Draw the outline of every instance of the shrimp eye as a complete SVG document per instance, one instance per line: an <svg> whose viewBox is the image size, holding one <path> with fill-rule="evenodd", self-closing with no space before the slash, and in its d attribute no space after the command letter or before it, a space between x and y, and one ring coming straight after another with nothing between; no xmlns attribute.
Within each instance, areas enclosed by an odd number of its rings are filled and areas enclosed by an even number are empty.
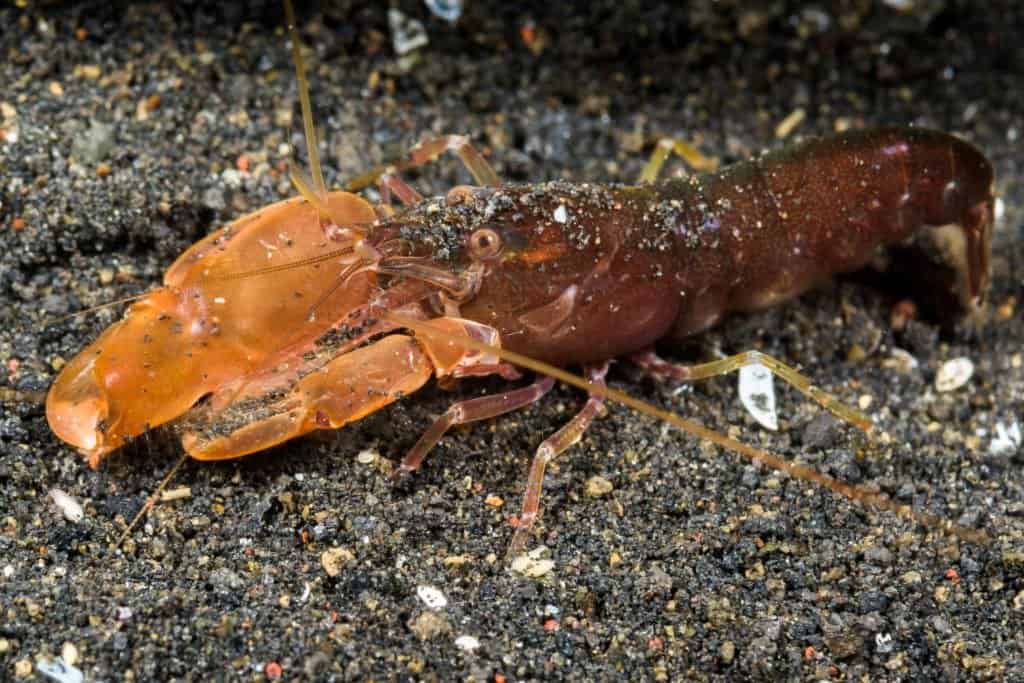
<svg viewBox="0 0 1024 683"><path fill-rule="evenodd" d="M483 259L490 258L498 254L502 247L501 239L497 232L489 228L485 228L474 231L470 236L469 241L469 245L472 256L476 258Z"/></svg>

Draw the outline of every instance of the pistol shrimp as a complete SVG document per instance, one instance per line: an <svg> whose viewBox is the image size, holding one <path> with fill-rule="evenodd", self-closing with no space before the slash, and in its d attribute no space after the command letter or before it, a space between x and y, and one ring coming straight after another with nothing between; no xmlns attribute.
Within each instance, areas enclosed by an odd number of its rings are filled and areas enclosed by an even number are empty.
<svg viewBox="0 0 1024 683"><path fill-rule="evenodd" d="M821 390L789 366L754 350L696 366L671 363L655 354L654 344L680 342L713 326L728 313L756 310L792 298L836 274L859 270L884 247L911 247L923 254L963 314L979 310L986 290L993 211L993 168L978 150L953 136L927 130L887 127L810 141L711 173L659 181L659 169L670 152L695 158L683 143L660 144L636 186L573 183L505 184L465 136L450 135L424 141L395 164L375 169L350 184L350 191L377 182L383 200L377 207L349 191L328 191L320 171L305 75L288 9L313 180L293 176L301 195L242 217L189 248L166 272L163 287L148 294L65 367L49 392L46 415L55 433L98 465L104 456L154 426L174 422L187 455L202 461L241 457L318 429L338 429L420 389L427 381L494 375L516 380L522 367L540 372L532 382L502 393L456 402L426 430L395 471L396 479L411 475L450 427L511 413L544 397L558 379L588 391L586 404L566 425L541 443L530 466L524 502L510 550L522 550L537 520L546 466L580 439L609 398L651 413L650 407L608 388L604 381L611 359L627 357L652 374L683 382L712 377L748 366L762 366L840 418L867 431L872 421ZM748 457L856 499L974 540L983 536L753 448L654 408L655 416ZM436 197L423 197L399 175L447 152L456 153L476 181ZM564 373L565 366L583 366L585 381Z"/></svg>

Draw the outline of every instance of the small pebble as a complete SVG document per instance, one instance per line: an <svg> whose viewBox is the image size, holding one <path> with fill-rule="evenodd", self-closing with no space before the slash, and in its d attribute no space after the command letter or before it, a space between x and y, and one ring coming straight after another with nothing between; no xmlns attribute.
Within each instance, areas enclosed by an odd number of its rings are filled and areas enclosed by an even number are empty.
<svg viewBox="0 0 1024 683"><path fill-rule="evenodd" d="M547 549L543 548L538 548L527 554L520 555L513 559L511 566L512 571L530 578L539 578L551 572L555 565L554 561L547 559L540 559L541 553Z"/></svg>
<svg viewBox="0 0 1024 683"><path fill-rule="evenodd" d="M28 678L32 673L32 662L28 658L17 661L14 665L14 669L15 677L21 679Z"/></svg>
<svg viewBox="0 0 1024 683"><path fill-rule="evenodd" d="M75 666L78 660L79 653L75 645L69 641L63 643L61 650L61 657L67 666Z"/></svg>
<svg viewBox="0 0 1024 683"><path fill-rule="evenodd" d="M906 350L899 348L893 348L889 359L884 362L885 367L891 367L901 374L908 374L912 371L917 368L919 364L916 358Z"/></svg>
<svg viewBox="0 0 1024 683"><path fill-rule="evenodd" d="M364 465L368 465L372 464L378 460L380 456L378 451L374 449L366 449L358 453L356 457L357 462Z"/></svg>
<svg viewBox="0 0 1024 683"><path fill-rule="evenodd" d="M456 568L464 566L472 561L472 556L465 554L453 555L444 558L443 563L445 567L449 567Z"/></svg>
<svg viewBox="0 0 1024 683"><path fill-rule="evenodd" d="M45 676L60 683L81 683L85 680L83 672L74 666L65 662L59 657L53 660L41 661L36 664L36 670Z"/></svg>
<svg viewBox="0 0 1024 683"><path fill-rule="evenodd" d="M442 609L448 605L448 601L445 595L438 589L432 586L426 585L417 586L417 596L428 608L436 610Z"/></svg>
<svg viewBox="0 0 1024 683"><path fill-rule="evenodd" d="M223 210L226 206L226 202L222 188L216 187L210 187L202 195L202 202L204 206L214 210Z"/></svg>
<svg viewBox="0 0 1024 683"><path fill-rule="evenodd" d="M419 20L409 17L397 9L391 7L387 14L388 22L392 37L392 46L397 55L402 56L427 45L429 41L424 25Z"/></svg>
<svg viewBox="0 0 1024 683"><path fill-rule="evenodd" d="M99 66L91 64L86 64L84 65L76 66L74 70L74 75L90 80L98 80L102 74L102 71Z"/></svg>
<svg viewBox="0 0 1024 683"><path fill-rule="evenodd" d="M61 512L65 519L71 522L76 523L82 520L84 516L84 510L80 504L72 497L59 488L53 488L48 492L51 498Z"/></svg>
<svg viewBox="0 0 1024 683"><path fill-rule="evenodd" d="M460 649L467 652L472 652L480 647L480 641L475 637L467 635L463 635L455 639L455 645Z"/></svg>
<svg viewBox="0 0 1024 683"><path fill-rule="evenodd" d="M111 153L115 144L116 131L115 126L98 121L93 121L89 129L79 137L72 142L72 155L80 162L89 166L97 164Z"/></svg>
<svg viewBox="0 0 1024 683"><path fill-rule="evenodd" d="M420 640L425 642L446 634L451 631L451 626L448 620L443 613L432 611L425 611L410 621L408 625L410 629Z"/></svg>
<svg viewBox="0 0 1024 683"><path fill-rule="evenodd" d="M760 425L769 430L777 431L778 425L773 377L769 369L759 364L754 364L741 367L739 371L738 388L741 401L748 412Z"/></svg>
<svg viewBox="0 0 1024 683"><path fill-rule="evenodd" d="M794 110L788 115L776 126L775 133L776 138L781 140L787 138L792 132L792 131L802 123L806 117L806 110L801 107Z"/></svg>
<svg viewBox="0 0 1024 683"><path fill-rule="evenodd" d="M940 392L947 392L955 390L963 386L969 381L973 374L974 368L972 361L965 357L960 357L946 362L940 367L935 380L935 387Z"/></svg>
<svg viewBox="0 0 1024 683"><path fill-rule="evenodd" d="M611 492L614 487L611 481L600 476L593 476L587 480L584 491L586 496L593 498L597 498L605 495Z"/></svg>
<svg viewBox="0 0 1024 683"><path fill-rule="evenodd" d="M345 566L354 561L355 557L351 551L343 547L329 548L321 554L321 563L328 576L335 577L339 575Z"/></svg>
<svg viewBox="0 0 1024 683"><path fill-rule="evenodd" d="M463 0L425 0L425 3L432 13L441 18L453 23L457 22L463 11Z"/></svg>
<svg viewBox="0 0 1024 683"><path fill-rule="evenodd" d="M170 502L178 500L187 499L191 497L191 488L187 486L183 486L163 491L160 497L160 502Z"/></svg>
<svg viewBox="0 0 1024 683"><path fill-rule="evenodd" d="M1020 425L1015 419L1008 427L1001 422L997 422L995 426L996 435L989 444L989 452L995 456L1001 456L1012 455L1018 451L1023 441Z"/></svg>
<svg viewBox="0 0 1024 683"><path fill-rule="evenodd" d="M923 578L920 572L912 570L900 575L900 581L906 585L914 585L922 583Z"/></svg>

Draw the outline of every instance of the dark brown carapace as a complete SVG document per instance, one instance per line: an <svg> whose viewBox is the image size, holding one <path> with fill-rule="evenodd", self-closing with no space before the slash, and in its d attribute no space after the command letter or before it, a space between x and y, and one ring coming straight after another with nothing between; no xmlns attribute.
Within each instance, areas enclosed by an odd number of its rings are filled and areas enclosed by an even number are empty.
<svg viewBox="0 0 1024 683"><path fill-rule="evenodd" d="M595 362L640 351L659 340L680 340L715 325L726 313L758 309L790 298L836 274L860 270L888 247L918 245L922 259L950 271L959 314L979 305L986 284L993 201L991 167L979 151L957 138L934 131L889 127L817 140L709 174L638 186L607 186L558 182L489 188L456 188L446 197L423 200L380 226L408 238L410 250L450 272L479 267L479 287L459 308L464 316L497 329L505 347L557 364ZM957 226L953 249L945 226Z"/></svg>

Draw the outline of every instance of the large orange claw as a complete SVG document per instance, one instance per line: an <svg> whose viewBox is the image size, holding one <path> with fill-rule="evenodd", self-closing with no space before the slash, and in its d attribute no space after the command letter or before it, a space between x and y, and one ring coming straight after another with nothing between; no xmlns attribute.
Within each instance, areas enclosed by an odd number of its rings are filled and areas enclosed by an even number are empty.
<svg viewBox="0 0 1024 683"><path fill-rule="evenodd" d="M84 453L94 468L107 453L122 446L128 439L183 414L201 397L259 367L265 358L287 345L313 341L352 310L366 303L376 278L369 272L349 278L345 286L320 303L321 296L333 286L340 268L336 259L242 278L234 275L312 259L331 252L339 246L327 238L318 212L301 198L276 203L235 221L192 246L165 273L165 285L130 306L123 319L114 324L66 366L52 386L47 399L47 418L55 434ZM351 193L333 192L328 197L332 218L344 218L352 226L367 225L375 219L373 208L366 201ZM318 305L315 320L308 319L312 305Z"/></svg>
<svg viewBox="0 0 1024 683"><path fill-rule="evenodd" d="M301 354L282 355L269 360L266 371L229 383L187 418L182 444L191 457L201 460L219 460L239 457L266 449L318 429L335 429L358 420L419 389L434 374L440 377L455 374L462 365L478 363L497 363L497 358L482 355L459 345L430 338L414 338L400 334L391 334L367 346L339 355L315 370L297 370L302 364ZM456 337L469 337L494 345L501 344L497 333L488 326L459 318L442 317L422 323Z"/></svg>

